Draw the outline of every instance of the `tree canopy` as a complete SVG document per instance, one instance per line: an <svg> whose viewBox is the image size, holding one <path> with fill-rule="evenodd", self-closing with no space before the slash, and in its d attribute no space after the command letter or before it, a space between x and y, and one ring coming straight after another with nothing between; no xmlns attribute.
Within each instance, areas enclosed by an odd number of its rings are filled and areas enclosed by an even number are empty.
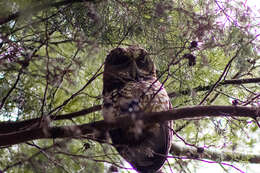
<svg viewBox="0 0 260 173"><path fill-rule="evenodd" d="M111 172L116 171L127 172L132 170L118 154L106 136L106 131L119 126L125 127L133 123L129 116L118 118L116 122L109 124L104 122L100 111L102 102L102 76L104 59L112 48L139 45L148 51L156 65L158 78L165 86L174 107L173 111L137 115L140 119L151 123L173 119L174 140L168 160L163 169L166 172L199 172L198 162L210 167L210 163L218 163L225 173L232 171L242 172L251 171L251 167L245 167L250 163L260 163L259 144L260 125L258 121L260 114L259 104L260 62L260 34L259 11L249 7L246 1L212 0L109 0L2 0L0 4L0 152L0 171L12 172Z"/></svg>

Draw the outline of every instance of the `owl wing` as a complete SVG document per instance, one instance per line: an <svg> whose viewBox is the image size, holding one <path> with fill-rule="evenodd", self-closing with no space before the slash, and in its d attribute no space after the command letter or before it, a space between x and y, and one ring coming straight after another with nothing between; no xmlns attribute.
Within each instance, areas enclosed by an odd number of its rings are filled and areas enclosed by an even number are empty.
<svg viewBox="0 0 260 173"><path fill-rule="evenodd" d="M170 129L171 125L171 121L159 123L151 125L146 125L145 122L136 122L134 127L130 127L127 129L117 129L109 131L113 144L123 158L125 158L137 171L146 173L155 172L161 168L165 161L169 151L171 143L172 133ZM167 93L160 82L159 82L155 79L151 80L138 82L129 82L125 87L120 90L116 90L110 93L104 101L103 115L105 119L110 120L125 113L129 113L135 117L135 112L145 111L143 112L156 112L165 111L171 109L171 104Z"/></svg>

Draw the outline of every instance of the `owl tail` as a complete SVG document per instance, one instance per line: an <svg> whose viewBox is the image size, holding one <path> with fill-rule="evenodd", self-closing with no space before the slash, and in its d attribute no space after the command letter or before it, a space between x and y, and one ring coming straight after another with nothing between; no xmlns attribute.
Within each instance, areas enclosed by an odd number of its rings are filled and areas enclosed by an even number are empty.
<svg viewBox="0 0 260 173"><path fill-rule="evenodd" d="M169 128L171 124L170 122L165 122L160 124L159 128L152 130L147 131L143 131L144 140L139 139L138 141L135 141L127 139L127 134L124 134L126 130L118 129L114 130L109 133L112 139L113 144L115 144L115 147L123 158L131 164L138 172L143 173L160 173L160 170L164 163L167 158L169 151L171 143L172 133Z"/></svg>

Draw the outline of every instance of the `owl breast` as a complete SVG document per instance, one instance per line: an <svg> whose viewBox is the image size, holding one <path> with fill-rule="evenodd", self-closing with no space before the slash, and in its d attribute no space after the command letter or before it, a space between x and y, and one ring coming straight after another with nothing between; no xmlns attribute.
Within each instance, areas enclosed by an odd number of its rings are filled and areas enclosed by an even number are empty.
<svg viewBox="0 0 260 173"><path fill-rule="evenodd" d="M140 111L145 112L154 112L165 111L171 109L170 101L167 93L163 86L155 77L149 80L145 80L137 82L129 82L121 89L116 89L111 92L104 95L103 110L103 116L106 121L113 121L115 117L123 115L127 113L132 113Z"/></svg>

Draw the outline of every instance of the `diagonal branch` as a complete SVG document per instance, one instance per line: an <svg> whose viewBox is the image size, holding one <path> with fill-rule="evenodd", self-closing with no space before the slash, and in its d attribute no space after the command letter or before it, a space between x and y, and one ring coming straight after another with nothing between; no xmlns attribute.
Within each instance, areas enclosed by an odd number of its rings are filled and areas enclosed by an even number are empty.
<svg viewBox="0 0 260 173"><path fill-rule="evenodd" d="M1 110L5 103L7 99L16 87L19 81L23 70L23 65L21 69L20 69L15 82L4 98L1 100L0 106L0 110Z"/></svg>
<svg viewBox="0 0 260 173"><path fill-rule="evenodd" d="M14 167L19 166L25 163L26 162L28 162L33 159L37 156L41 154L43 152L45 152L51 149L62 146L63 145L67 142L66 140L62 140L62 141L57 142L47 147L43 148L40 149L40 150L33 154L29 157L18 161L11 164L7 166L3 169L1 170L4 172L8 172L6 171Z"/></svg>
<svg viewBox="0 0 260 173"><path fill-rule="evenodd" d="M96 72L88 81L82 88L75 93L73 94L60 105L49 112L49 114L53 114L54 112L58 111L68 103L80 93L89 85L99 76L103 74L103 72L98 72L102 69L103 65L103 63Z"/></svg>
<svg viewBox="0 0 260 173"><path fill-rule="evenodd" d="M200 105L202 105L204 102L216 87L218 86L222 79L226 80L225 79L230 69L231 65L235 58L237 58L239 54L243 47L243 46L247 46L250 43L256 39L260 36L260 34L257 35L252 39L244 44L237 50L235 54L229 61L223 71L219 78L215 83L210 89L202 100L199 104Z"/></svg>
<svg viewBox="0 0 260 173"><path fill-rule="evenodd" d="M162 122L170 120L176 120L186 118L202 117L223 116L230 116L249 117L254 118L260 116L260 111L253 107L235 106L194 106L192 107L188 107L180 108L169 111L160 112L142 113L137 113L136 118L137 119L133 119L131 115L122 116L117 118L114 122L108 123L103 120L94 122L88 124L84 124L76 126L71 126L49 127L50 126L38 127L22 131L14 132L0 135L0 146L12 145L28 141L37 139L52 138L65 138L69 137L76 138L80 137L82 135L90 135L89 137L93 139L97 139L102 136L103 136L106 131L110 129L121 128L125 128L130 126L134 124L137 120L141 120L149 124L150 123Z"/></svg>
<svg viewBox="0 0 260 173"><path fill-rule="evenodd" d="M242 47L238 50L237 50L236 54L230 59L226 66L224 70L217 81L215 83L209 90L206 95L199 104L200 105L202 105L204 102L212 92L219 84L224 76L226 76L229 70L231 65L234 60L239 54L239 53L242 48Z"/></svg>

